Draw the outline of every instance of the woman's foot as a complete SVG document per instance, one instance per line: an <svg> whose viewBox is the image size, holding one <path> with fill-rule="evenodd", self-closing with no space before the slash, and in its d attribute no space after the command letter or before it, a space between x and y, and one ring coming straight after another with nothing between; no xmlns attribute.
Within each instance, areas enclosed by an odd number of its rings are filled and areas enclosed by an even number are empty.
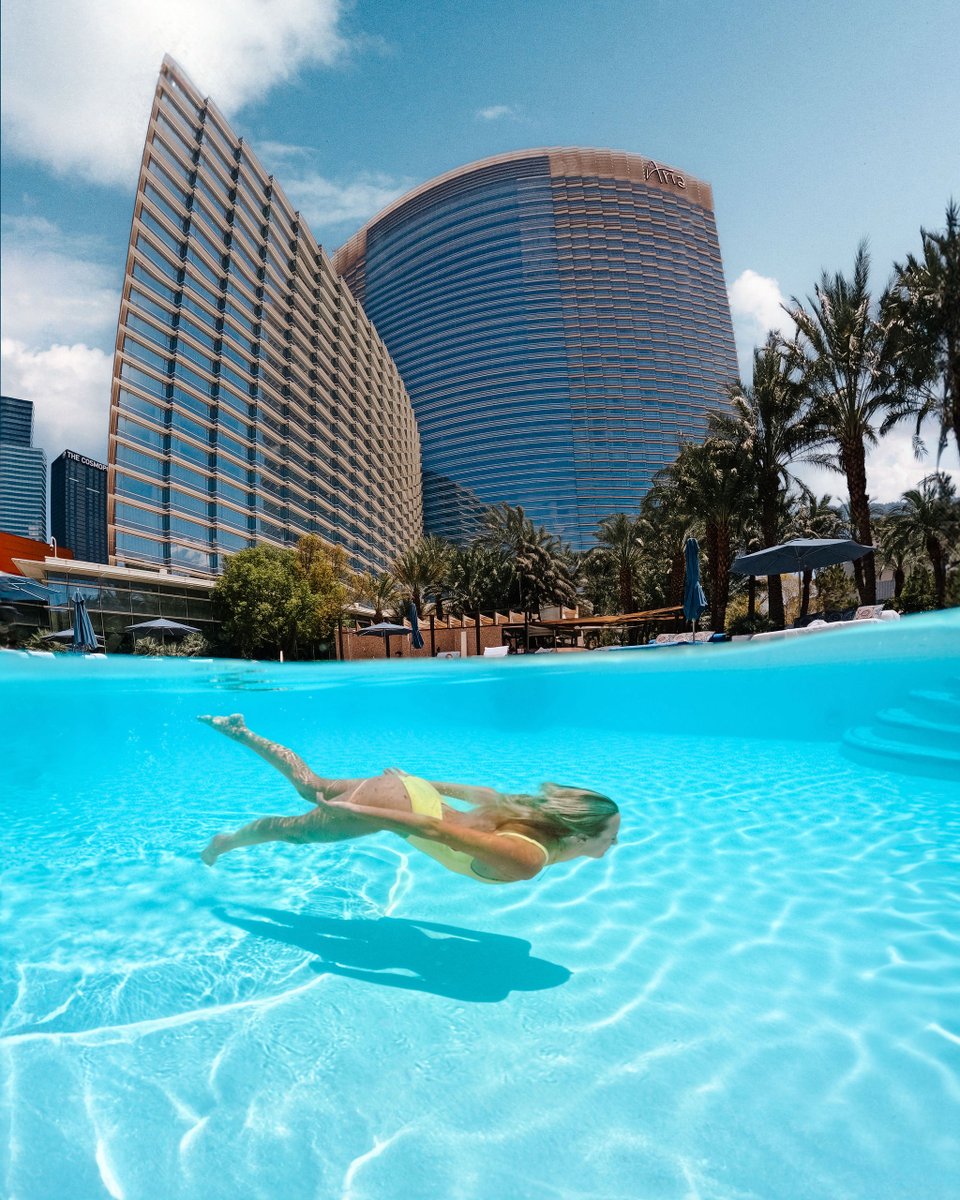
<svg viewBox="0 0 960 1200"><path fill-rule="evenodd" d="M221 732L227 736L236 737L247 731L242 713L236 713L228 716L210 715L204 715L198 716L198 720Z"/></svg>
<svg viewBox="0 0 960 1200"><path fill-rule="evenodd" d="M226 844L229 839L223 835L217 835L210 842L206 848L202 851L200 856L203 862L208 866L212 866L220 855L226 852L230 848Z"/></svg>

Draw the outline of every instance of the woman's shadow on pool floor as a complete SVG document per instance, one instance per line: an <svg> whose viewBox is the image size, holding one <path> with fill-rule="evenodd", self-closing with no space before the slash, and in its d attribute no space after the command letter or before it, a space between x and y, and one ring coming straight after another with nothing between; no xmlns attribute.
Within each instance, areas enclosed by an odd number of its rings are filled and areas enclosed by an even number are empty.
<svg viewBox="0 0 960 1200"><path fill-rule="evenodd" d="M543 990L564 984L572 973L560 964L531 956L531 943L519 938L464 929L432 922L389 917L344 919L288 912L265 907L243 906L239 915L217 907L212 910L219 919L258 937L266 938L299 948L316 957L312 970L408 990L416 990L462 1001L497 1002L506 999L510 992Z"/></svg>

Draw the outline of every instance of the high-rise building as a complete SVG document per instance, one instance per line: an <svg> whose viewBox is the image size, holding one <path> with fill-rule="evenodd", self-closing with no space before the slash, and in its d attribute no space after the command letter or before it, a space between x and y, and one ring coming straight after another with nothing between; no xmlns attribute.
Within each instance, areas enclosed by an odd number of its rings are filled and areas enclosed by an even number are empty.
<svg viewBox="0 0 960 1200"><path fill-rule="evenodd" d="M114 366L109 437L108 532L110 561L208 574L221 569L223 555L259 541L286 546L308 531L344 548L356 567L382 569L423 531L418 432L404 384L382 340L281 188L209 100L204 99L173 61L165 57L157 86L136 195Z"/></svg>
<svg viewBox="0 0 960 1200"><path fill-rule="evenodd" d="M46 541L47 463L44 450L32 446L34 402L0 395L0 530L5 532L40 541Z"/></svg>
<svg viewBox="0 0 960 1200"><path fill-rule="evenodd" d="M579 548L591 544L599 520L617 511L634 512L656 471L674 460L681 436L703 437L708 411L725 405L725 387L738 373L710 186L684 173L636 155L593 149L538 149L502 155L462 167L420 186L385 209L334 255L333 262L376 326L404 378L420 428L424 485L424 524L428 531L460 540L473 533L480 509L501 501L522 505L532 517Z"/></svg>
<svg viewBox="0 0 960 1200"><path fill-rule="evenodd" d="M50 469L50 511L52 535L58 545L72 550L76 559L92 563L107 563L106 496L107 466L67 449L53 462Z"/></svg>

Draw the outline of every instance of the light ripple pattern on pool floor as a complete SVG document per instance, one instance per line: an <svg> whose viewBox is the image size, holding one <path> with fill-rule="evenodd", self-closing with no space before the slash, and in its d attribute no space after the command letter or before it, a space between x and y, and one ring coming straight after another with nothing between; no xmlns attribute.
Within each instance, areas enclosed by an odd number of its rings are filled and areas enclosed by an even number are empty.
<svg viewBox="0 0 960 1200"><path fill-rule="evenodd" d="M952 1200L959 1190L960 1060L957 876L960 789L950 781L864 767L846 757L840 737L704 736L679 725L674 733L512 725L484 700L468 743L440 711L398 727L377 721L359 727L334 687L275 689L275 666L204 688L104 688L60 726L55 753L39 753L32 738L52 700L39 689L19 692L5 773L0 968L4 1145L0 1192L25 1200L112 1196L127 1200L339 1197L343 1200L691 1200ZM465 777L517 790L543 777L588 784L616 795L625 808L621 843L606 859L555 866L531 884L481 889L385 836L333 847L254 847L204 869L195 855L212 833L268 812L300 812L300 799L260 762L193 721L223 701L333 775L400 765L436 778Z"/></svg>

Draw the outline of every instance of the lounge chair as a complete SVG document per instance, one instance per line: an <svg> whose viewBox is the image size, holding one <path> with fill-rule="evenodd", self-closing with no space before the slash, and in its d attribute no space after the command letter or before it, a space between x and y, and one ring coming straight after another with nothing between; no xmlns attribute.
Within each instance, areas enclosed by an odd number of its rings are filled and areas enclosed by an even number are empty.
<svg viewBox="0 0 960 1200"><path fill-rule="evenodd" d="M507 655L509 651L509 647L505 645L499 646L490 646L483 649L483 657L502 657Z"/></svg>

